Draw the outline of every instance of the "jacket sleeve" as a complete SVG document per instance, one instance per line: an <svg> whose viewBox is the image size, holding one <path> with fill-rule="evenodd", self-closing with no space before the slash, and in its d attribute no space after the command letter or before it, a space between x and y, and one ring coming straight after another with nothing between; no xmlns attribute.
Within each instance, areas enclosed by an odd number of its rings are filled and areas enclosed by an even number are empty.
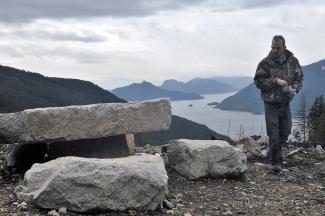
<svg viewBox="0 0 325 216"><path fill-rule="evenodd" d="M300 91L303 85L303 73L300 65L298 59L295 65L294 77L293 84L295 85L297 93Z"/></svg>
<svg viewBox="0 0 325 216"><path fill-rule="evenodd" d="M267 90L273 88L277 85L276 83L276 79L271 77L270 75L265 68L261 62L260 62L257 67L256 72L254 79L254 84L255 82L256 87L262 90Z"/></svg>

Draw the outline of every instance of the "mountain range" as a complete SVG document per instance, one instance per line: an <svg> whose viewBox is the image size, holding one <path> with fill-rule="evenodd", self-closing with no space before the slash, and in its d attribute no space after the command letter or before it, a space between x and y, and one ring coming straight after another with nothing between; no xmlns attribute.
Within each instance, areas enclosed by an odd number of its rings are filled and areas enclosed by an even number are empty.
<svg viewBox="0 0 325 216"><path fill-rule="evenodd" d="M237 91L242 89L246 87L252 82L253 78L254 77L244 76L228 76L230 77L222 76L214 76L209 78L214 79L220 82L226 83L230 85Z"/></svg>
<svg viewBox="0 0 325 216"><path fill-rule="evenodd" d="M302 95L306 95L306 101L307 109L309 109L317 96L325 95L325 59L302 67L303 72L304 76L303 88L290 104L294 112L297 110ZM217 107L224 110L230 110L245 111L254 113L258 114L264 112L264 106L262 101L261 101L259 88L258 90L253 82L250 85L233 95L223 100Z"/></svg>
<svg viewBox="0 0 325 216"><path fill-rule="evenodd" d="M46 107L56 107L72 105L79 105L99 103L107 103L126 102L126 101L90 82L76 79L50 78L38 74L0 65L0 113L8 113L21 111L27 109ZM230 138L212 131L208 127L180 117L173 115L170 130L147 133L140 133L135 135L135 142L139 145L148 143L158 145L167 143L171 139L185 138L192 139L220 139L229 141L230 143L234 142Z"/></svg>
<svg viewBox="0 0 325 216"><path fill-rule="evenodd" d="M230 85L226 83L220 82L218 80L210 78L196 78L187 82L183 82L172 79L168 80L165 80L160 87L167 90L171 90L183 92L201 94L210 94L221 93L232 92L236 90L235 88Z"/></svg>
<svg viewBox="0 0 325 216"><path fill-rule="evenodd" d="M154 99L159 98L167 98L167 97L174 101L177 100L192 100L203 99L204 97L194 93L189 93L178 91L170 90L166 90L158 87L149 82L144 81L141 83L134 83L130 85L112 90L112 93L126 100L133 101L138 101Z"/></svg>

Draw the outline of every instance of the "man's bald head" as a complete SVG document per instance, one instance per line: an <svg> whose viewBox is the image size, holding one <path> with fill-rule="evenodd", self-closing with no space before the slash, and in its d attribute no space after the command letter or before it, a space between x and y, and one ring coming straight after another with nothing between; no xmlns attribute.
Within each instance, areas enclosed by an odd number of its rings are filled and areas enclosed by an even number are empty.
<svg viewBox="0 0 325 216"><path fill-rule="evenodd" d="M282 42L283 47L286 48L285 43L285 38L281 35L275 35L272 40L272 42L273 44L273 40L275 42Z"/></svg>
<svg viewBox="0 0 325 216"><path fill-rule="evenodd" d="M285 44L285 40L283 36L279 35L275 35L272 40L271 51L273 55L276 59L280 58L280 57L285 50L286 48Z"/></svg>

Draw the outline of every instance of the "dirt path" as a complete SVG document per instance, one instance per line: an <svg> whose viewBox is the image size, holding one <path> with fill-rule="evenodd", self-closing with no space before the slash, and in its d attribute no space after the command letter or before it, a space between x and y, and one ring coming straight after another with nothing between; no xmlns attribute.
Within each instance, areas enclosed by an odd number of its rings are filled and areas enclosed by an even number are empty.
<svg viewBox="0 0 325 216"><path fill-rule="evenodd" d="M166 198L177 207L171 210L164 209L152 212L138 211L136 215L184 215L187 213L193 216L200 215L276 215L302 215L325 216L325 152L321 153L313 149L304 148L298 153L290 158L285 158L286 163L282 172L277 175L269 173L267 166L261 161L248 164L247 179L204 179L196 181L190 181L178 175L173 171L168 168L170 195ZM2 176L0 180L0 215L46 215L49 210L42 210L30 205L25 207L17 201L14 193L14 189L24 176L16 175L5 178L5 173L1 170ZM100 215L128 215L133 214L136 212L109 212ZM0 146L0 166L3 166L5 162L4 157L5 152ZM66 215L79 215L69 211ZM290 150L284 149L287 153Z"/></svg>

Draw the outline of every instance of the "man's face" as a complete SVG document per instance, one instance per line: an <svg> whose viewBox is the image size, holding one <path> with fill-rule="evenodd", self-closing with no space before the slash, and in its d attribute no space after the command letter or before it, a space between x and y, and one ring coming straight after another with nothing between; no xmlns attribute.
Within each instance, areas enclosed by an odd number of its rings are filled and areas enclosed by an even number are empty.
<svg viewBox="0 0 325 216"><path fill-rule="evenodd" d="M277 41L273 40L272 42L271 49L273 56L277 58L280 58L281 54L283 53L285 49L283 45L283 42L280 40Z"/></svg>

